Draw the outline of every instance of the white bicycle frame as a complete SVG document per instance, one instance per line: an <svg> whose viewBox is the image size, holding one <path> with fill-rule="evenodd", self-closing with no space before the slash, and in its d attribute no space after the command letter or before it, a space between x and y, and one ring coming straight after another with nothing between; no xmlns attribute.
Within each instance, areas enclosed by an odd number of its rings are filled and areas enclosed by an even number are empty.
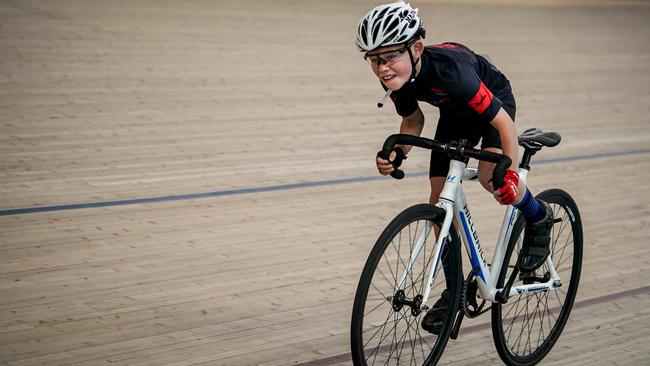
<svg viewBox="0 0 650 366"><path fill-rule="evenodd" d="M470 258L472 269L478 284L478 294L480 298L487 301L496 302L496 294L504 289L496 287L503 263L507 247L517 215L517 209L513 206L507 207L503 220L495 251L490 266L486 261L484 253L481 247L478 235L471 218L471 214L462 188L461 181L475 180L477 176L477 169L468 168L466 163L456 160L451 160L449 172L437 206L446 212L434 250L434 254L429 271L428 281L420 308L424 311L428 309L427 303L433 283L442 264L441 255L444 246L447 242L452 221L459 232L460 239L464 244L467 253ZM560 279L555 269L551 256L545 261L551 277L547 282L524 285L513 285L509 292L508 297L515 295L533 292L543 292L553 290L559 285ZM425 227L416 241L408 263L398 282L395 290L403 290L406 280L432 229L433 223L428 221ZM521 180L526 181L528 170L520 167L518 172ZM521 249L521 239L517 244L516 253Z"/></svg>

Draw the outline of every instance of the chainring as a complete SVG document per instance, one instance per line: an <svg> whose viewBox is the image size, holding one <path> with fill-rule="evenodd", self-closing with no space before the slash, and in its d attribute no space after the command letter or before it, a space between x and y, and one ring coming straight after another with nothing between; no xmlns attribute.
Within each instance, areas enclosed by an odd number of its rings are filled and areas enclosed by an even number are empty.
<svg viewBox="0 0 650 366"><path fill-rule="evenodd" d="M461 307L465 315L469 318L474 318L490 310L491 306L486 309L482 309L485 305L486 301L482 299L480 306L478 303L478 283L473 272L468 275L467 279L463 282L463 288L461 294Z"/></svg>

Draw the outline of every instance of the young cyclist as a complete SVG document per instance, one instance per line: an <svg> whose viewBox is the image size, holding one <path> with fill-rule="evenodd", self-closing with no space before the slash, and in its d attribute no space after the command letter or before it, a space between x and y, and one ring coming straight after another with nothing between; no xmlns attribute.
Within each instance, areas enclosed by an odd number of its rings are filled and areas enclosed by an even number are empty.
<svg viewBox="0 0 650 366"><path fill-rule="evenodd" d="M517 265L522 272L532 272L543 264L549 253L550 229L553 224L552 210L546 203L535 199L516 171L519 159L517 133L514 123L516 107L509 80L484 57L476 54L466 46L456 43L445 43L432 46L424 46L425 30L418 15L418 9L401 1L374 7L358 22L356 43L394 104L398 115L402 117L399 133L419 136L423 129L425 118L418 105L419 100L439 107L440 114L434 139L445 142L466 139L475 147L481 139L481 149L505 154L513 161L504 178L505 185L496 191L492 188L491 177L495 164L481 161L478 167L479 182L500 204L517 206L526 221L524 241ZM430 203L435 205L445 182L450 160L444 153L432 152L429 172L431 189ZM425 330L436 334L440 330L448 299L446 289L442 296L423 318L422 325ZM376 164L380 174L387 175L400 165L412 147L397 145L387 161L377 156Z"/></svg>

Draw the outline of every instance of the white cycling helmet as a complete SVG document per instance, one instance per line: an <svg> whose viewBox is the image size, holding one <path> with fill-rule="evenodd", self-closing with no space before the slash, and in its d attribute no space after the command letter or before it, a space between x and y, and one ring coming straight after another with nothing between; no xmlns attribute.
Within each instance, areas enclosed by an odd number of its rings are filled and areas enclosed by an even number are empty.
<svg viewBox="0 0 650 366"><path fill-rule="evenodd" d="M381 5L374 8L365 15L359 22L357 28L357 38L356 43L360 51L365 52L371 51L381 47L405 43L419 35L424 36L424 31L421 20L418 16L418 9L411 6L403 1L399 1L393 3Z"/></svg>

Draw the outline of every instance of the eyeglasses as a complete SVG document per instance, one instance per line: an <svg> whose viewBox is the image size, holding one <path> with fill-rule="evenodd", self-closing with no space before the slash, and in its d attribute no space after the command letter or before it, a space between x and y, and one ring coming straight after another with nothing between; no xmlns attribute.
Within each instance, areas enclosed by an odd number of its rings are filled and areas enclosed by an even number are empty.
<svg viewBox="0 0 650 366"><path fill-rule="evenodd" d="M380 53L371 55L365 54L364 59L373 67L377 67L380 65L385 65L389 66L397 62L403 55L407 50L409 46L405 46L404 48Z"/></svg>

